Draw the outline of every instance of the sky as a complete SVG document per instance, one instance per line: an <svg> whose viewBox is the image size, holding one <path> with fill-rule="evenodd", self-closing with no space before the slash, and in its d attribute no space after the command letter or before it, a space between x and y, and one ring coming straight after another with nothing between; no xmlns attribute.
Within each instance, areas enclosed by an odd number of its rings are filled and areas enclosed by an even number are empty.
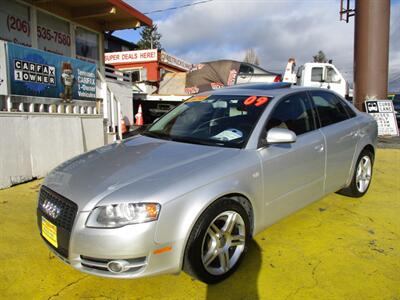
<svg viewBox="0 0 400 300"><path fill-rule="evenodd" d="M164 49L169 53L192 63L221 59L243 60L247 48L254 48L260 60L260 65L267 70L283 73L288 58L294 57L298 65L311 61L313 56L321 49L329 57L349 81L352 81L354 18L348 23L339 20L340 0L213 0L208 2L174 10L170 10L159 13L153 13L147 14L158 27L158 31L162 34L161 43ZM390 80L400 81L400 0L391 0L390 50L389 59ZM201 0L124 0L140 12L145 13L193 3ZM126 30L113 33L129 41L136 42L140 39L139 30Z"/></svg>

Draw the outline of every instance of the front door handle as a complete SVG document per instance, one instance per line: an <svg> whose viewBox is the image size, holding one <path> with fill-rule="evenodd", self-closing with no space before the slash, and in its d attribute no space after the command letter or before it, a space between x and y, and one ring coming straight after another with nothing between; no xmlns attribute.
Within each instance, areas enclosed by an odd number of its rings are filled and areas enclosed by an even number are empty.
<svg viewBox="0 0 400 300"><path fill-rule="evenodd" d="M323 152L324 150L324 145L322 144L315 146L314 149L315 150L318 152Z"/></svg>

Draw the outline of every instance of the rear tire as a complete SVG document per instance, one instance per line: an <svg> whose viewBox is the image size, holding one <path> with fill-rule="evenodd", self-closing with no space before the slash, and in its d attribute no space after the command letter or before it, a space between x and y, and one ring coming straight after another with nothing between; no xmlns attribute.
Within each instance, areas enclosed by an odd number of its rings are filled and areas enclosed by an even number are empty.
<svg viewBox="0 0 400 300"><path fill-rule="evenodd" d="M340 194L352 197L357 197L355 198L361 197L368 191L372 178L374 155L369 150L365 149L360 153L354 171L353 175L352 180L349 186L337 192Z"/></svg>
<svg viewBox="0 0 400 300"><path fill-rule="evenodd" d="M244 208L237 202L229 198L222 198L208 207L198 219L190 235L185 252L183 269L188 274L208 284L215 284L225 279L235 272L242 260L247 250L249 242L251 237L250 230L249 218Z"/></svg>

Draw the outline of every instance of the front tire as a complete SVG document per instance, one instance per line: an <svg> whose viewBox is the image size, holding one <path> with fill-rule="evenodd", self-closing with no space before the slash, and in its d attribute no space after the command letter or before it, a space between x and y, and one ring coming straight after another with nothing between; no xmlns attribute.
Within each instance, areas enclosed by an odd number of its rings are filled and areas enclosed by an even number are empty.
<svg viewBox="0 0 400 300"><path fill-rule="evenodd" d="M351 183L348 187L341 190L337 193L352 197L362 197L368 190L371 182L373 169L374 155L368 150L364 149L359 156L356 165L353 175Z"/></svg>
<svg viewBox="0 0 400 300"><path fill-rule="evenodd" d="M184 262L184 271L190 275L206 283L212 284L220 282L235 272L246 253L251 236L250 231L249 218L244 208L237 202L228 198L222 198L208 207L199 218L193 228L188 241L185 253Z"/></svg>

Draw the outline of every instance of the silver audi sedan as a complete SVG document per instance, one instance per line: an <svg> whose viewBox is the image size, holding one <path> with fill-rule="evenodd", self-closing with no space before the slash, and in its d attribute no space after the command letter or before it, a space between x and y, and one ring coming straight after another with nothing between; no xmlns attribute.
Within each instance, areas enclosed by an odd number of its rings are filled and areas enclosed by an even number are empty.
<svg viewBox="0 0 400 300"><path fill-rule="evenodd" d="M131 278L184 271L207 283L216 283L228 277L237 269L245 254L252 236L291 213L335 191L352 197L361 197L366 193L371 181L377 136L377 124L370 116L357 110L348 102L332 91L313 88L290 87L287 83L242 85L236 86L194 96L165 115L135 137L97 149L69 160L56 168L47 176L39 194L37 221L42 238L58 257L80 271L96 275L115 278Z"/></svg>

